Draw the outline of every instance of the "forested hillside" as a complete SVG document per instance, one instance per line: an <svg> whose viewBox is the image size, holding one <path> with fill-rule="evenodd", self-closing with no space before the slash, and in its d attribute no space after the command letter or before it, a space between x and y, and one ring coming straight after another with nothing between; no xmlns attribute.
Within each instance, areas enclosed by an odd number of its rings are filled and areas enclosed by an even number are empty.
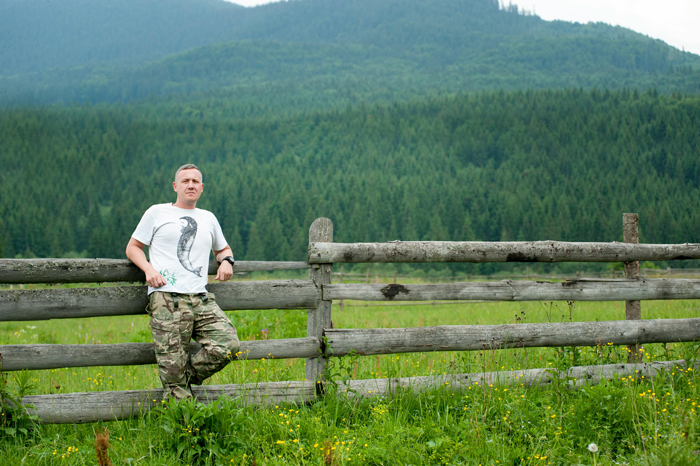
<svg viewBox="0 0 700 466"><path fill-rule="evenodd" d="M367 106L281 118L249 120L225 117L227 110L212 103L194 113L184 105L90 107L1 110L0 115L0 182L3 187L0 215L4 255L123 257L123 248L144 210L153 203L174 200L171 184L174 170L182 163L195 162L204 172L205 189L200 206L216 212L238 259L304 259L311 220L324 215L334 220L336 241L437 240L556 240L609 241L621 239L621 213L638 212L641 217L641 239L645 242L700 242L700 97L631 92L569 90L563 91L495 92L382 106Z"/></svg>
<svg viewBox="0 0 700 466"><path fill-rule="evenodd" d="M258 107L264 105L274 112L329 109L359 102L387 102L489 89L505 90L584 87L604 89L655 88L662 92L700 93L700 72L687 65L673 65L682 62L683 55L678 51L676 61L671 61L668 46L657 42L644 43L612 38L580 37L565 38L543 37L536 41L522 42L520 38L495 38L489 46L453 51L403 51L357 45L317 44L307 45L248 41L234 42L197 49L151 64L135 68L80 68L37 75L0 79L0 105L37 105L60 102L131 102L149 98L168 96L168 100L230 99Z"/></svg>
<svg viewBox="0 0 700 466"><path fill-rule="evenodd" d="M269 98L276 110L315 110L343 106L357 102L386 102L488 89L561 88L655 88L663 92L700 93L700 58L624 28L600 24L581 25L558 21L548 22L512 7L499 8L497 0L308 0L275 3L246 9L218 0L127 0L120 2L69 0L48 4L38 0L28 0L5 7L0 22L0 106L41 105L60 102L130 102L151 97L171 96L176 99L222 96L256 105Z"/></svg>
<svg viewBox="0 0 700 466"><path fill-rule="evenodd" d="M230 39L226 32L245 8L220 0L72 0L49 1L43 0L0 0L0 75L9 75L94 63L135 63L158 59L187 49Z"/></svg>
<svg viewBox="0 0 700 466"><path fill-rule="evenodd" d="M131 62L151 60L203 45L230 40L256 40L299 43L357 44L404 49L417 45L434 44L449 48L460 48L470 43L483 44L480 34L515 35L535 31L547 23L533 16L519 15L517 7L501 10L496 0L307 0L273 3L247 9L223 0L124 0L117 2L106 0L63 0L59 2L2 0L6 5L0 18L0 43L9 45L0 49L0 76L90 63ZM560 30L557 35L571 33L573 26L566 31Z"/></svg>

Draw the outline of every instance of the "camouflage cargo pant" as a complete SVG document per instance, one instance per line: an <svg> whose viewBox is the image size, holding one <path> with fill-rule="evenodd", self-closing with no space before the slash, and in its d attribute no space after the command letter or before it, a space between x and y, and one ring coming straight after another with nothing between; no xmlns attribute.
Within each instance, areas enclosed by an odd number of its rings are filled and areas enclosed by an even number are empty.
<svg viewBox="0 0 700 466"><path fill-rule="evenodd" d="M151 325L159 373L165 392L164 396L179 399L191 397L190 385L198 385L228 364L236 355L239 350L239 342L236 331L228 318L215 302L214 293L198 294L177 294L162 292L153 292L150 296L147 311L151 318ZM189 343L192 338L203 346L196 354L189 354Z"/></svg>

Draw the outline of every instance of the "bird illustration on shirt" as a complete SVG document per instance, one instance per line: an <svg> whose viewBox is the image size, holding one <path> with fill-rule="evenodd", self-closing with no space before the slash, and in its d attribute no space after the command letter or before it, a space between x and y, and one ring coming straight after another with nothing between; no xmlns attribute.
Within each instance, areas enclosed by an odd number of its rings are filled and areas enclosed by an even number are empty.
<svg viewBox="0 0 700 466"><path fill-rule="evenodd" d="M197 222L191 217L185 216L180 218L181 224L183 225L177 247L177 257L182 266L188 271L200 277L202 276L201 273L202 267L194 267L191 262L190 257L190 253L194 243L197 232Z"/></svg>

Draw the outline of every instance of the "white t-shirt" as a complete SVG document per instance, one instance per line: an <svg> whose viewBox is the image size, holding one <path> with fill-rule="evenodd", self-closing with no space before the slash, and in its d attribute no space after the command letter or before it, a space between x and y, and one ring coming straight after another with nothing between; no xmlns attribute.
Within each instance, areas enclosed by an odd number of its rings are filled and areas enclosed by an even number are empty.
<svg viewBox="0 0 700 466"><path fill-rule="evenodd" d="M149 286L148 293L156 291L184 293L192 294L206 292L210 251L223 249L228 245L217 219L211 212L197 208L193 209L182 209L169 203L154 205L146 211L132 236L135 239L149 247L150 263L164 278L167 284L159 288L153 288Z"/></svg>

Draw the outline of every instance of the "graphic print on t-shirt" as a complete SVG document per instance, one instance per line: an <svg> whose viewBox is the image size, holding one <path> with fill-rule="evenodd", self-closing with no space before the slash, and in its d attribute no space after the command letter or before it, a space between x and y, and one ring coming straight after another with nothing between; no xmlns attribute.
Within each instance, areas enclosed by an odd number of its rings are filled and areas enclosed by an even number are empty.
<svg viewBox="0 0 700 466"><path fill-rule="evenodd" d="M190 252L194 243L197 232L197 222L191 217L185 216L180 218L180 220L183 225L177 247L177 257L183 268L201 278L201 267L194 268L190 260Z"/></svg>
<svg viewBox="0 0 700 466"><path fill-rule="evenodd" d="M159 271L159 272L166 282L173 286L176 284L177 280L175 274L171 272L167 269L164 269Z"/></svg>

